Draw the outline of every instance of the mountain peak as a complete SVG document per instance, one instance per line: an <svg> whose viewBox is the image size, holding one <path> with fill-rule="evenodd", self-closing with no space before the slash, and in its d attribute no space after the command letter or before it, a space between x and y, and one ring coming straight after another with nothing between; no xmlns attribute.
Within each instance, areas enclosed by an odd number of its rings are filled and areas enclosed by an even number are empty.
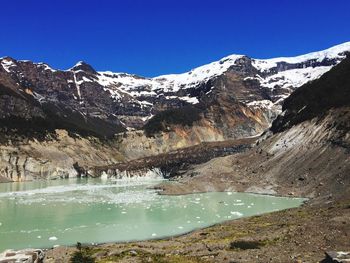
<svg viewBox="0 0 350 263"><path fill-rule="evenodd" d="M88 73L97 74L97 73L93 67L87 63L83 61L80 61L76 63L73 67L68 70L73 71L75 72L80 71L80 70Z"/></svg>
<svg viewBox="0 0 350 263"><path fill-rule="evenodd" d="M14 59L13 58L9 56L4 56L6 57L1 57L0 60L14 61L16 60Z"/></svg>

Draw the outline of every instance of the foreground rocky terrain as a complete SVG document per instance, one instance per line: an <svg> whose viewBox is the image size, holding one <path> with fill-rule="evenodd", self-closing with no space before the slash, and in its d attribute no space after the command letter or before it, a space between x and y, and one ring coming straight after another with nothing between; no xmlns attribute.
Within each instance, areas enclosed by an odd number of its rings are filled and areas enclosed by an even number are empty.
<svg viewBox="0 0 350 263"><path fill-rule="evenodd" d="M84 248L82 253L87 257L98 262L321 262L325 258L324 253L329 250L342 251L349 251L350 219L350 88L350 57L314 82L304 85L289 97L283 105L283 112L272 125L271 129L263 135L257 145L245 152L213 159L203 164L194 165L174 184L161 185L165 194L180 194L204 191L221 191L230 190L309 197L307 203L298 208L242 219L199 230L186 235L169 239L121 244L108 244ZM47 252L46 262L66 262L78 251L74 248L60 247Z"/></svg>

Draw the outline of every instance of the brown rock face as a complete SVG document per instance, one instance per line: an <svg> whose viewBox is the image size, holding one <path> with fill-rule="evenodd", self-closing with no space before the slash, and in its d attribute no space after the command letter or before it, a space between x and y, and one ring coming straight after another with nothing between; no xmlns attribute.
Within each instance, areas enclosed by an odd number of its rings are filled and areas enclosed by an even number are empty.
<svg viewBox="0 0 350 263"><path fill-rule="evenodd" d="M66 131L62 130L55 130L56 137L44 141L32 140L25 141L0 145L0 181L28 181L36 179L48 179L67 178L81 176L85 174L81 174L79 168L82 167L86 168L92 165L103 165L116 163L125 159L118 151L117 144L114 140L110 140L108 143L99 139L91 137L84 138L79 136L70 137Z"/></svg>

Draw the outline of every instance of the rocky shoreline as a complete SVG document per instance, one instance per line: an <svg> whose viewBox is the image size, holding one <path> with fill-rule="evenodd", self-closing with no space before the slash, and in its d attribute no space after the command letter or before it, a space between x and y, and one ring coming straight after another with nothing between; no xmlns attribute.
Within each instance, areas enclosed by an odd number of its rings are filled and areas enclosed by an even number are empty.
<svg viewBox="0 0 350 263"><path fill-rule="evenodd" d="M350 233L350 227L348 219L350 214L350 196L343 200L331 201L324 205L309 203L299 208L285 210L257 216L230 221L203 229L197 230L185 235L158 240L124 243L110 243L86 247L86 254L97 262L319 262L325 258L325 252L334 250L343 251L349 250L348 240ZM55 263L68 262L77 251L76 247L65 247L61 246L47 251L45 262Z"/></svg>

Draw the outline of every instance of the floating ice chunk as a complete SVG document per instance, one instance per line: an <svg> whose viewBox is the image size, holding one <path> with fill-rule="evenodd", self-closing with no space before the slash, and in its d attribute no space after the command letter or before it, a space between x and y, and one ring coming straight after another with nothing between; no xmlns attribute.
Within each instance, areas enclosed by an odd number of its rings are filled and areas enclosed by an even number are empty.
<svg viewBox="0 0 350 263"><path fill-rule="evenodd" d="M239 216L239 217L243 216L243 214L239 212L235 211L231 211L230 214L232 215Z"/></svg>
<svg viewBox="0 0 350 263"><path fill-rule="evenodd" d="M0 221L0 226L2 226L2 223Z"/></svg>
<svg viewBox="0 0 350 263"><path fill-rule="evenodd" d="M152 233L152 236L157 236L157 234L156 233Z"/></svg>
<svg viewBox="0 0 350 263"><path fill-rule="evenodd" d="M183 226L180 226L177 228L182 229L183 229Z"/></svg>
<svg viewBox="0 0 350 263"><path fill-rule="evenodd" d="M198 217L197 215L196 219L200 219L199 215Z"/></svg>
<svg viewBox="0 0 350 263"><path fill-rule="evenodd" d="M39 239L43 238L39 235L36 237Z"/></svg>
<svg viewBox="0 0 350 263"><path fill-rule="evenodd" d="M187 223L191 223L190 219L189 221L188 219Z"/></svg>
<svg viewBox="0 0 350 263"><path fill-rule="evenodd" d="M232 195L232 192L227 192L227 195Z"/></svg>
<svg viewBox="0 0 350 263"><path fill-rule="evenodd" d="M50 241L54 241L58 240L58 238L54 236L50 237L49 238Z"/></svg>
<svg viewBox="0 0 350 263"><path fill-rule="evenodd" d="M125 211L120 212L123 214L124 214L128 213Z"/></svg>
<svg viewBox="0 0 350 263"><path fill-rule="evenodd" d="M196 201L200 201L202 199L198 198L195 198Z"/></svg>
<svg viewBox="0 0 350 263"><path fill-rule="evenodd" d="M249 206L248 204L247 208L251 208L250 204Z"/></svg>

